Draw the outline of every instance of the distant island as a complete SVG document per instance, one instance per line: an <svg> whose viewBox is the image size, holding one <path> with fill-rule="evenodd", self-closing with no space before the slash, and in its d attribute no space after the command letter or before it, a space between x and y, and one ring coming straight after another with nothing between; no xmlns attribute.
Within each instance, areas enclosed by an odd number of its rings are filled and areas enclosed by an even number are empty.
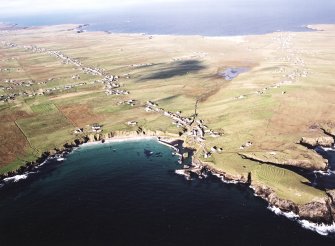
<svg viewBox="0 0 335 246"><path fill-rule="evenodd" d="M178 173L186 176L208 170L225 180L244 183L251 186L257 195L282 212L293 212L302 219L315 223L333 224L335 220L335 184L322 182L324 176L334 175L334 169L327 159L327 152L334 146L335 130L334 43L335 25L310 25L311 32L279 32L262 35L223 37L185 36L132 34L110 34L103 32L84 32L83 25L62 25L22 28L15 25L0 24L0 138L2 145L0 149L0 171L2 180L25 173L52 156L61 158L62 154L83 143L135 137L157 136L162 142L178 147L181 160L191 158L194 166L186 166ZM175 145L175 141L181 141L183 145Z"/></svg>

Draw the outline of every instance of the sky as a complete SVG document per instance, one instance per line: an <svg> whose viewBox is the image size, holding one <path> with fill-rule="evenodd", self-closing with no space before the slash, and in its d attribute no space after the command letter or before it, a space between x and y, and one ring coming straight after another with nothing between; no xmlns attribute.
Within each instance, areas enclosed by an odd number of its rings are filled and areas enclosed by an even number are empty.
<svg viewBox="0 0 335 246"><path fill-rule="evenodd" d="M45 0L0 0L0 15L3 17L17 15L25 15L43 13L65 11L75 10L79 11L92 10L102 10L108 8L125 8L131 6L135 6L139 4L143 4L158 3L162 2L167 3L172 2L189 1L187 0L123 0L51 0L53 1Z"/></svg>

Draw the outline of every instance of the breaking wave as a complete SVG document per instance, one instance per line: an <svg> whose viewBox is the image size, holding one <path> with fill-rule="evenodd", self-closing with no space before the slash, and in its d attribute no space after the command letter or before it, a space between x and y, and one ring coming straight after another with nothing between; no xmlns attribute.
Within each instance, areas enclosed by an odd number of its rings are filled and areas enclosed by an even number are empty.
<svg viewBox="0 0 335 246"><path fill-rule="evenodd" d="M333 224L329 225L321 223L322 224L315 223L305 220L301 220L298 215L293 212L284 212L278 208L274 206L268 206L268 209L275 213L276 215L280 216L284 216L290 220L298 222L303 228L316 232L321 235L323 236L327 236L335 233L335 221Z"/></svg>
<svg viewBox="0 0 335 246"><path fill-rule="evenodd" d="M310 222L306 220L298 220L299 223L303 228L311 230L316 232L320 234L321 235L326 236L330 234L334 234L335 232L335 221L334 223L330 225L322 224L318 224Z"/></svg>
<svg viewBox="0 0 335 246"><path fill-rule="evenodd" d="M175 170L175 172L176 174L185 176L186 174L184 169L179 169Z"/></svg>
<svg viewBox="0 0 335 246"><path fill-rule="evenodd" d="M4 178L3 181L6 182L17 182L19 181L27 178L29 173L25 174L19 175L16 175L12 177Z"/></svg>
<svg viewBox="0 0 335 246"><path fill-rule="evenodd" d="M191 176L189 172L185 172L187 171L184 169L179 169L175 170L175 172L176 174L184 176L186 180L192 180Z"/></svg>
<svg viewBox="0 0 335 246"><path fill-rule="evenodd" d="M319 174L325 176L330 176L335 174L335 171L333 170L328 169L327 171L316 171L312 172L315 174Z"/></svg>
<svg viewBox="0 0 335 246"><path fill-rule="evenodd" d="M229 180L225 179L225 177L223 175L212 172L212 175L217 177L217 178L221 179L222 182L228 184L236 184L241 183L241 182L234 180Z"/></svg>

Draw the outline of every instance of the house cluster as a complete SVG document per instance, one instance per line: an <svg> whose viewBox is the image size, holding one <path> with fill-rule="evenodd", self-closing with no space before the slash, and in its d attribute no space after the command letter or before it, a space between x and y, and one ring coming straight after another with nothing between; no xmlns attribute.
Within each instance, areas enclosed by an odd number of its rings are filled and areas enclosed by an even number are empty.
<svg viewBox="0 0 335 246"><path fill-rule="evenodd" d="M210 137L215 138L222 136L222 133L213 130L208 128L209 127L204 124L203 120L197 120L196 119L195 124L192 125L191 134L190 135L194 137L197 142L201 142L205 141L205 135Z"/></svg>
<svg viewBox="0 0 335 246"><path fill-rule="evenodd" d="M4 47L7 48L13 48L19 46L17 44L5 41L3 41L1 42Z"/></svg>
<svg viewBox="0 0 335 246"><path fill-rule="evenodd" d="M10 72L11 70L11 68L0 68L0 72Z"/></svg>
<svg viewBox="0 0 335 246"><path fill-rule="evenodd" d="M203 155L204 158L207 159L211 157L213 153L221 153L223 150L223 148L215 146L213 146L210 151L204 150Z"/></svg>
<svg viewBox="0 0 335 246"><path fill-rule="evenodd" d="M165 109L158 108L158 104L155 103L151 101L147 101L145 107L145 111L148 112L163 112L164 110Z"/></svg>
<svg viewBox="0 0 335 246"><path fill-rule="evenodd" d="M132 64L127 66L130 67L134 67L138 68L141 67L146 67L154 65L151 63L144 63L142 64Z"/></svg>
<svg viewBox="0 0 335 246"><path fill-rule="evenodd" d="M84 132L83 128L77 128L74 130L74 134L82 134Z"/></svg>
<svg viewBox="0 0 335 246"><path fill-rule="evenodd" d="M242 150L252 146L254 144L250 141L247 141L246 143L240 146L241 151Z"/></svg>
<svg viewBox="0 0 335 246"><path fill-rule="evenodd" d="M42 53L47 52L47 49L38 47L34 45L26 45L22 46L22 48L28 51L35 53Z"/></svg>
<svg viewBox="0 0 335 246"><path fill-rule="evenodd" d="M10 94L6 95L0 95L0 102L2 103L7 102L11 100L15 100L15 97L18 95L16 94Z"/></svg>
<svg viewBox="0 0 335 246"><path fill-rule="evenodd" d="M35 53L44 53L57 58L61 60L65 64L72 64L78 67L82 66L81 65L81 63L78 59L74 59L67 56L62 53L63 52L57 51L49 50L45 48L38 47L35 45L18 45L14 43L6 42L3 41L2 43L5 47L9 48L18 47L16 48L21 48L27 51L29 51Z"/></svg>
<svg viewBox="0 0 335 246"><path fill-rule="evenodd" d="M84 73L89 74L96 76L103 76L104 74L104 70L102 68L86 67L81 67L80 70L82 70Z"/></svg>
<svg viewBox="0 0 335 246"><path fill-rule="evenodd" d="M205 136L206 134L211 137L218 137L222 135L222 134L216 131L210 129L205 125L203 120L195 120L195 117L183 117L181 111L176 112L176 113L164 110L164 109L158 107L158 104L155 103L151 101L147 101L145 107L146 112L154 112L163 113L163 115L168 117L172 119L172 124L174 124L177 128L181 128L183 133L190 137L192 137L196 142L201 143L205 141Z"/></svg>
<svg viewBox="0 0 335 246"><path fill-rule="evenodd" d="M118 105L129 105L133 107L134 105L135 107L136 101L135 99L131 99L129 100L118 102Z"/></svg>
<svg viewBox="0 0 335 246"><path fill-rule="evenodd" d="M9 91L14 89L14 87L12 86L1 86L1 88L0 89Z"/></svg>
<svg viewBox="0 0 335 246"><path fill-rule="evenodd" d="M122 77L126 79L130 79L130 74L128 72L127 74L123 74Z"/></svg>
<svg viewBox="0 0 335 246"><path fill-rule="evenodd" d="M128 121L126 124L129 126L137 126L138 122L136 121Z"/></svg>
<svg viewBox="0 0 335 246"><path fill-rule="evenodd" d="M55 92L65 90L63 91L69 90L73 88L83 86L87 84L86 82L82 82L74 84L73 84L61 86L50 88L44 89L40 89L40 94L38 95L41 95L53 93Z"/></svg>
<svg viewBox="0 0 335 246"><path fill-rule="evenodd" d="M60 60L65 64L70 64L75 66L85 73L97 76L105 76L100 82L104 83L106 91L105 90L106 95L126 95L130 94L129 91L117 89L121 86L118 82L118 76L109 75L105 73L105 72L102 68L92 67L87 67L83 66L80 60L72 58L66 55L59 51L50 50L43 48L38 47L34 45L26 46L20 46L13 43L2 42L5 46L10 48L15 47L23 48L26 50L36 53L44 53L55 57ZM68 90L78 85L66 85L63 90ZM56 88L47 89L46 92L49 93L56 90L61 90L61 88ZM79 75L74 75L71 79L80 79Z"/></svg>
<svg viewBox="0 0 335 246"><path fill-rule="evenodd" d="M80 83L68 85L65 85L61 87L55 87L51 88L43 89L42 88L36 91L25 91L13 94L6 95L2 95L1 100L2 101L6 102L10 100L14 100L17 96L29 97L45 95L57 92L57 91L68 90L69 90L76 87L85 85L86 83L87 82L82 82ZM7 90L13 90L14 88L13 86L5 87L0 86L0 89Z"/></svg>
<svg viewBox="0 0 335 246"><path fill-rule="evenodd" d="M105 87L105 91L106 95L126 95L130 94L129 91L117 89L121 87L119 83L118 82L118 76L108 75L107 75L101 80L103 84L104 82Z"/></svg>
<svg viewBox="0 0 335 246"><path fill-rule="evenodd" d="M145 107L146 112L154 112L163 113L163 115L168 117L172 119L172 124L176 125L179 128L185 128L193 123L193 118L188 118L181 116L181 112L179 111L175 113L168 111L164 110L163 108L159 108L157 104L151 101L147 101Z"/></svg>
<svg viewBox="0 0 335 246"><path fill-rule="evenodd" d="M92 124L91 128L92 132L97 133L98 133L102 132L102 126L100 124L96 123Z"/></svg>
<svg viewBox="0 0 335 246"><path fill-rule="evenodd" d="M81 77L77 74L70 77L74 80L79 80L80 78Z"/></svg>
<svg viewBox="0 0 335 246"><path fill-rule="evenodd" d="M104 75L104 71L102 68L88 67L84 67L79 59L72 58L66 55L59 51L49 50L35 46L36 45L31 45L29 46L23 46L23 48L30 51L34 53L45 53L56 58L61 60L63 64L70 64L80 68L84 73L100 76Z"/></svg>
<svg viewBox="0 0 335 246"><path fill-rule="evenodd" d="M236 97L233 99L239 100L237 99L242 99L246 98L246 95L241 95Z"/></svg>
<svg viewBox="0 0 335 246"><path fill-rule="evenodd" d="M200 143L205 141L205 131L207 130L207 126L202 125L197 122L197 124L192 127L191 126L191 130L187 132L187 135L191 136L196 142Z"/></svg>
<svg viewBox="0 0 335 246"><path fill-rule="evenodd" d="M283 52L287 54L277 60L285 63L273 73L278 74L284 74L281 76L285 79L261 90L256 91L257 94L260 95L264 94L267 90L272 89L280 88L281 86L288 85L294 83L297 79L302 78L306 78L309 74L309 70L306 66L304 61L301 57L297 56L303 52L299 51L293 49L291 45L292 35L287 35L281 34L273 39L279 43L279 49ZM295 68L290 71L286 66L293 67ZM282 94L285 95L287 91L282 91Z"/></svg>
<svg viewBox="0 0 335 246"><path fill-rule="evenodd" d="M130 94L130 92L126 90L114 89L109 89L105 91L106 95L126 95Z"/></svg>
<svg viewBox="0 0 335 246"><path fill-rule="evenodd" d="M88 26L89 26L89 24L85 24L83 25L79 25L77 28L73 29L77 32L75 33L82 33L87 31L84 29L84 28Z"/></svg>
<svg viewBox="0 0 335 246"><path fill-rule="evenodd" d="M35 81L33 80L23 81L21 80L7 79L3 81L6 83L8 83L15 86L21 86L30 87L35 84Z"/></svg>

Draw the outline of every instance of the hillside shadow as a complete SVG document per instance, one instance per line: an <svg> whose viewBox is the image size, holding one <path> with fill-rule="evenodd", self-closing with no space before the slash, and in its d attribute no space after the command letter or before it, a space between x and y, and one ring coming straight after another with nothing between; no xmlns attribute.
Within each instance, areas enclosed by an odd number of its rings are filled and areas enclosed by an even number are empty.
<svg viewBox="0 0 335 246"><path fill-rule="evenodd" d="M178 61L164 65L161 67L152 71L154 72L146 76L141 77L140 80L141 81L149 80L166 79L172 78L178 76L182 76L192 72L193 73L197 72L206 68L206 67L201 61L195 60L187 60L183 61Z"/></svg>

